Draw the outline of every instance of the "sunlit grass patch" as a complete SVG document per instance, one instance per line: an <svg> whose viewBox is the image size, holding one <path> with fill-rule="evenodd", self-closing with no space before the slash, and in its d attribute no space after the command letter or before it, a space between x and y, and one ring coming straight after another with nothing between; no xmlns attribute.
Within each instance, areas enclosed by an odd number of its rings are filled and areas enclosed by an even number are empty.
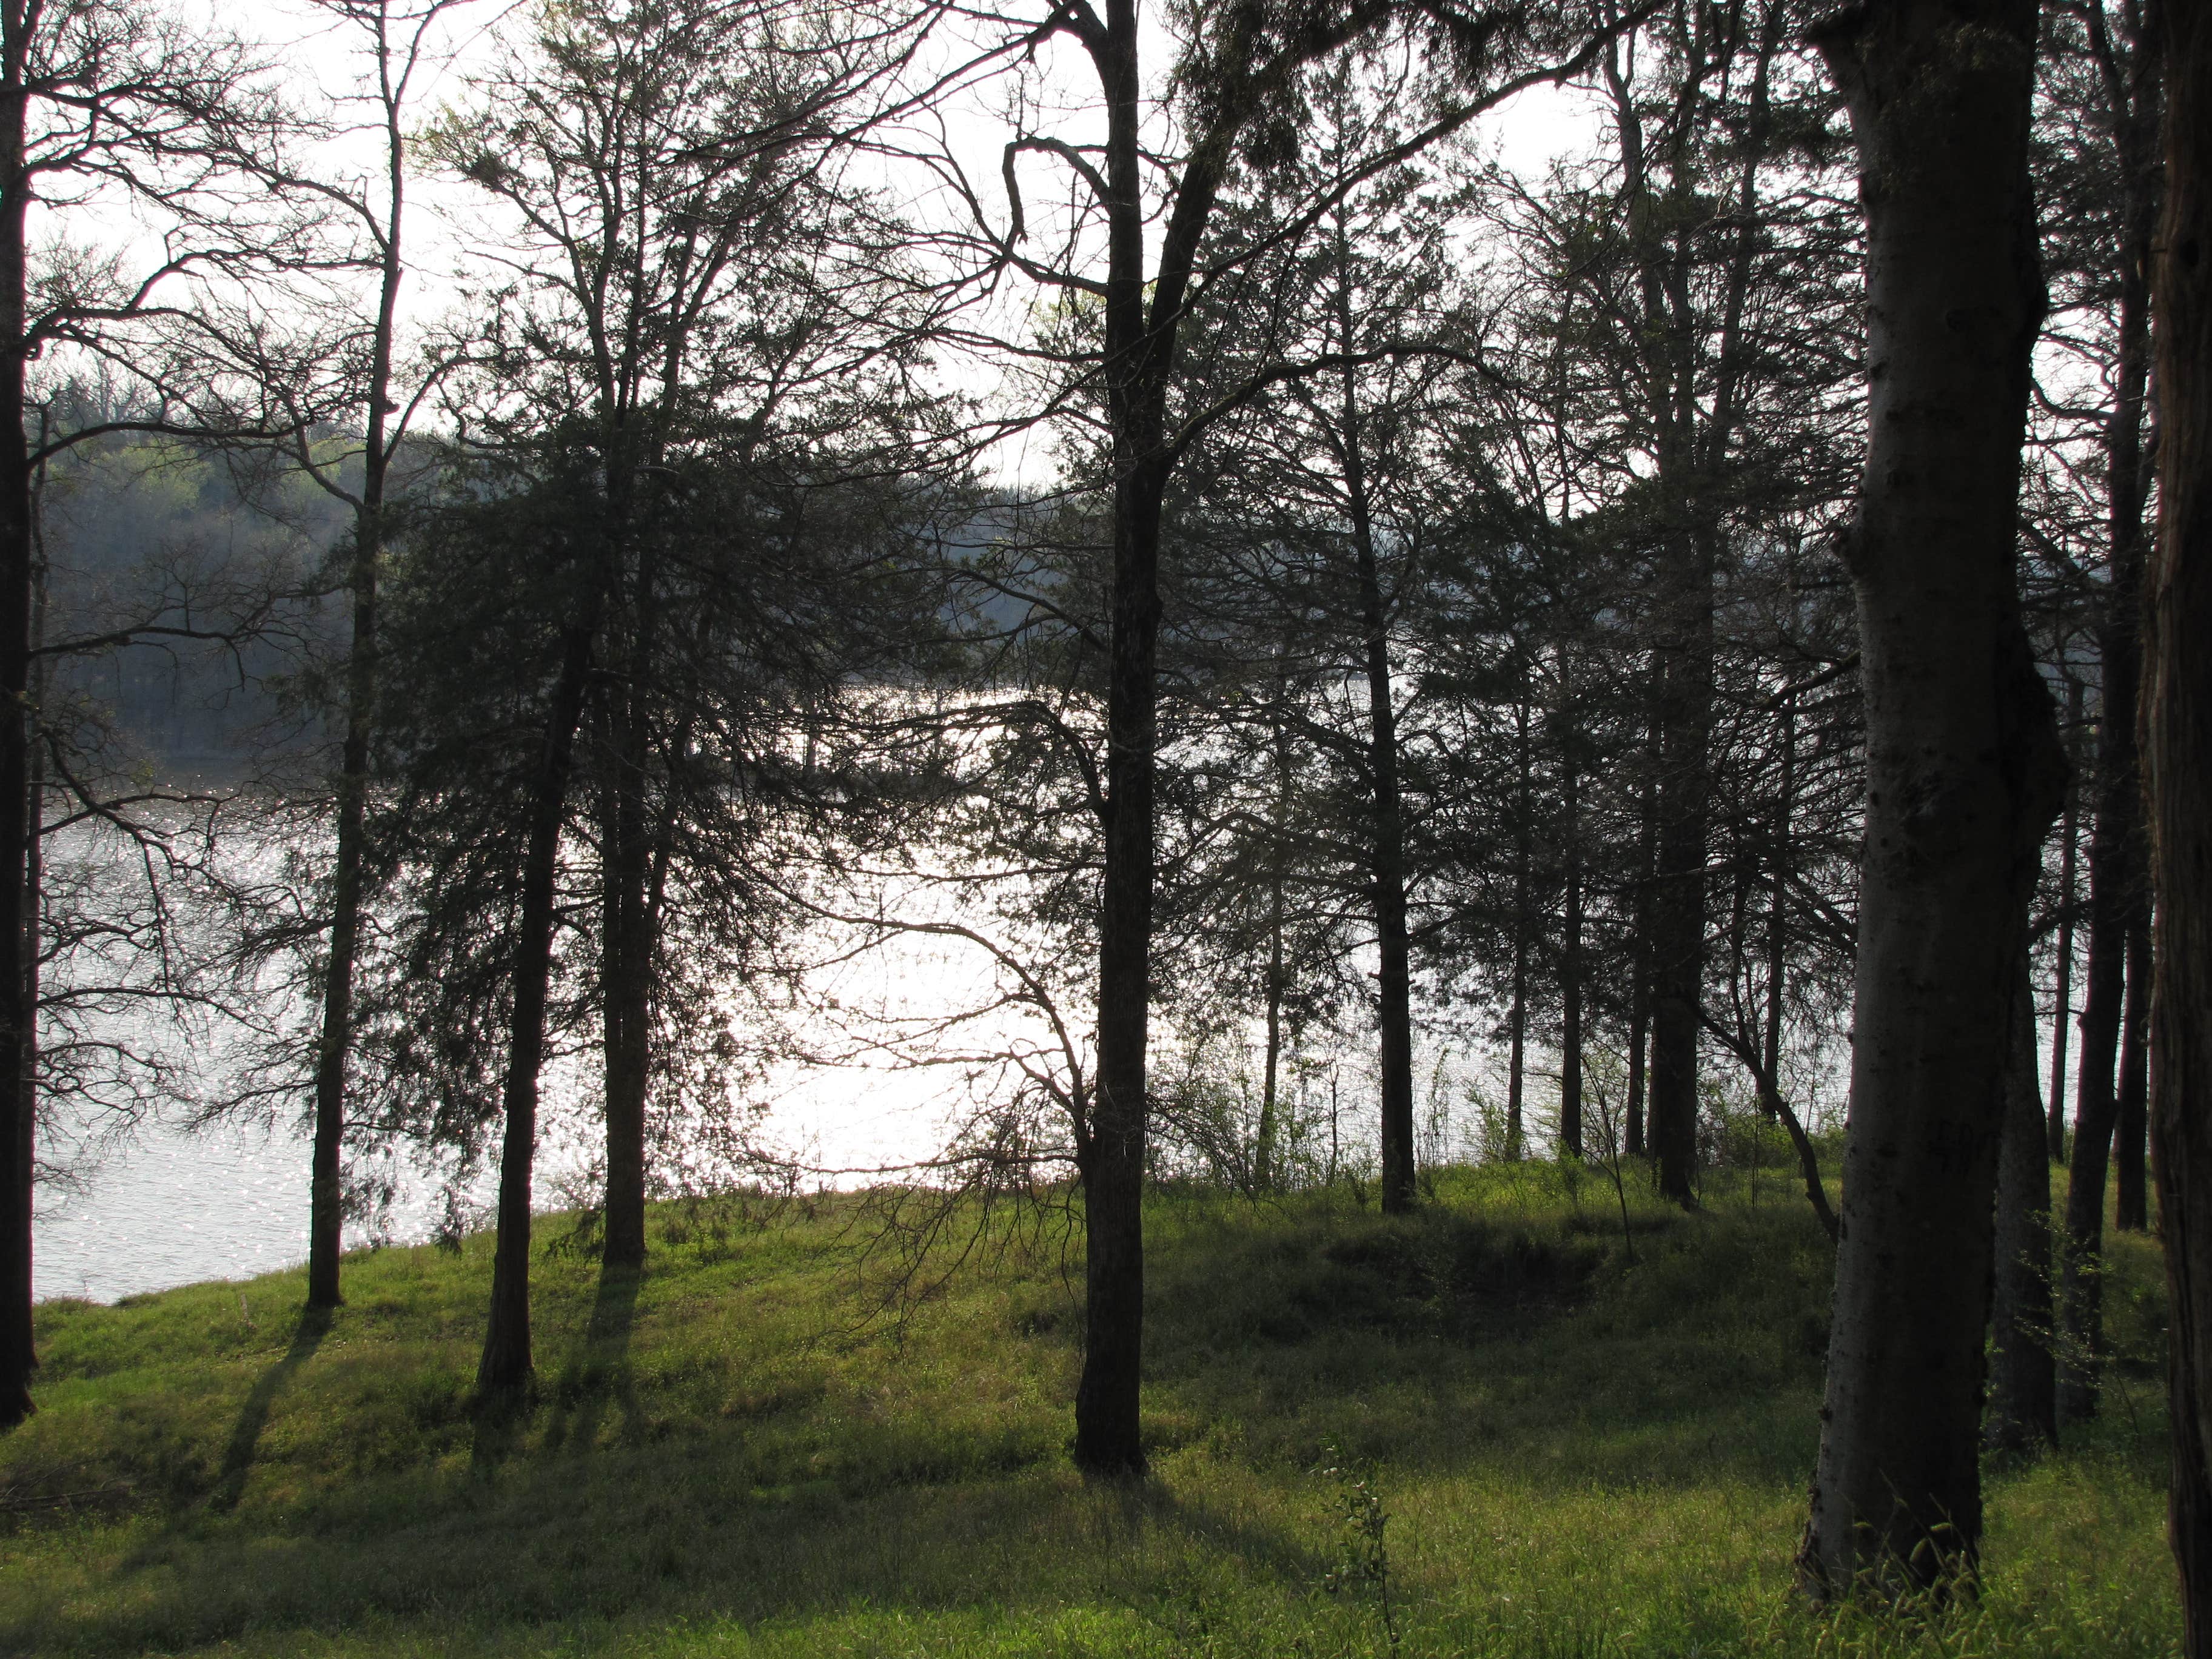
<svg viewBox="0 0 2212 1659"><path fill-rule="evenodd" d="M1146 1425L1156 1473L1137 1489L1085 1486L1065 1457L1080 1323L1070 1239L1049 1226L975 1261L918 1305L885 1305L870 1209L838 1199L766 1228L665 1236L644 1273L602 1280L587 1255L555 1249L537 1266L538 1392L523 1414L484 1418L471 1395L489 1265L485 1243L349 1257L347 1306L325 1325L301 1320L298 1274L46 1312L40 1415L0 1445L0 1486L18 1495L91 1495L9 1515L0 1544L0 1651L271 1655L1402 1655L2152 1656L2177 1651L2178 1613L2162 1541L2160 1402L2124 1373L2107 1420L2059 1458L1991 1475L1987 1585L1979 1601L1916 1618L1813 1612L1790 1571L1815 1441L1828 1249L1799 1195L1770 1179L1756 1195L1716 1182L1705 1214L1684 1216L1631 1185L1626 1225L1608 1182L1528 1167L1443 1172L1420 1214L1386 1219L1343 1191L1255 1204L1215 1193L1171 1190L1153 1205ZM2129 1241L2115 1252L2113 1295L2129 1354L2157 1334L2155 1256ZM1384 1566L1346 1528L1350 1480L1374 1496Z"/></svg>

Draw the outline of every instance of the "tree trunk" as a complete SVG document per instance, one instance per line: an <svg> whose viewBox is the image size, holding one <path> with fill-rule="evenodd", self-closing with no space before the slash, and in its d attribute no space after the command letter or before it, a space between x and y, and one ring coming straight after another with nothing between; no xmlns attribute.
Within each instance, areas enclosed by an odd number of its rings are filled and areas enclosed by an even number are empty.
<svg viewBox="0 0 2212 1659"><path fill-rule="evenodd" d="M2098 807L2091 832L2088 945L2075 1118L2064 1216L2065 1245L2061 1261L2062 1315L2068 1361L2061 1371L2061 1419L2081 1422L2095 1416L2100 1398L2095 1359L2103 1351L2100 1262L2108 1171L2119 1105L2116 1073L2126 994L2124 963L2131 899L2142 877L2137 860L2139 779L2134 731L2138 671L2136 597L2138 570L2116 561L2102 641L2105 707L2100 719Z"/></svg>
<svg viewBox="0 0 2212 1659"><path fill-rule="evenodd" d="M389 384L392 307L396 305L397 270L388 276L376 343L378 366L365 451L363 489L355 523L355 547L349 577L352 599L352 639L347 677L347 728L342 748L329 945L323 984L323 1019L318 1053L311 1172L307 1306L331 1309L341 1304L340 1266L343 1230L343 1150L349 1067L353 1043L353 1000L362 908L369 756L377 685L377 606L387 461L383 407Z"/></svg>
<svg viewBox="0 0 2212 1659"><path fill-rule="evenodd" d="M628 672L608 693L609 771L603 817L603 956L601 985L605 1164L603 1264L612 1268L635 1267L646 1259L646 1101L651 1073L651 1019L659 921L653 893L655 839L648 828L647 781L652 747L650 705L658 649L657 561L649 544L640 550Z"/></svg>
<svg viewBox="0 0 2212 1659"><path fill-rule="evenodd" d="M2091 832L2088 945L2075 1116L2064 1215L2065 1241L2061 1260L2062 1316L2067 1359L2061 1374L2060 1407L2063 1421L2084 1421L2096 1415L2100 1392L2094 1359L2103 1349L2100 1271L2109 1162L2118 1108L2115 1072L2124 1010L2127 893L2136 884L2134 817L2137 785L2135 746L2119 717L2108 710L2100 723L2099 805ZM2134 608L2114 592L2105 632L2104 671L2107 703L2135 704ZM2116 590L2123 574L2115 568Z"/></svg>
<svg viewBox="0 0 2212 1659"><path fill-rule="evenodd" d="M27 22L20 0L7 0L0 74L0 939L17 968L0 976L0 1430L14 1426L33 1411L28 1384L37 1364L33 1327L33 1229L35 1110L29 1060L36 1011L26 1003L25 944L29 936L29 735L27 716L33 554L30 461L25 429L26 216L32 186L25 170Z"/></svg>
<svg viewBox="0 0 2212 1659"><path fill-rule="evenodd" d="M1769 1119L1778 1117L1780 1110L1778 1080L1785 986L1785 957L1787 933L1787 881L1792 849L1792 823L1796 781L1796 701L1794 692L1784 698L1779 787L1769 852L1772 862L1768 908L1765 1024L1762 1047L1766 1080L1765 1109Z"/></svg>
<svg viewBox="0 0 2212 1659"><path fill-rule="evenodd" d="M327 1310L341 1304L340 1261L343 1242L343 1152L348 1073L354 1040L353 1006L362 907L369 757L378 685L378 599L391 451L389 428L397 310L403 278L405 144L400 118L404 81L392 80L386 15L380 14L374 23L382 76L386 156L386 214L380 238L379 306L373 327L365 410L362 484L354 511L354 550L348 579L353 611L346 684L346 731L341 749L331 918L315 1084L315 1109L311 1168L307 1307Z"/></svg>
<svg viewBox="0 0 2212 1659"><path fill-rule="evenodd" d="M2127 985L2118 1079L2114 1154L2116 1231L2148 1231L2147 1174L2148 1040L2154 969L2150 950L2150 917L2146 914L2131 921L2127 943Z"/></svg>
<svg viewBox="0 0 2212 1659"><path fill-rule="evenodd" d="M2097 1381L2091 1361L2104 1346L2099 1277L2108 1166L2120 1106L2114 1073L2125 1014L2124 964L2131 922L2142 913L2144 873L2137 732L2143 566L2142 431L2149 363L2148 273L2156 211L2154 168L2155 51L2139 40L2129 76L2121 76L2098 9L2092 37L2107 80L2124 189L2121 246L2114 250L2120 276L2118 349L2114 403L2105 433L2111 571L2100 639L2101 684L2097 804L2090 845L2089 941L2075 1132L2067 1204L2063 1316L2073 1359L2062 1379L2062 1417L2084 1420L2098 1409Z"/></svg>
<svg viewBox="0 0 2212 1659"><path fill-rule="evenodd" d="M1354 372L1347 368L1343 380L1341 444L1359 601L1370 716L1370 876L1378 958L1378 1027L1381 1096L1381 1200L1385 1212L1401 1213L1412 1210L1415 1198L1409 951L1400 761L1389 644L1389 600L1382 589L1374 538ZM1347 281L1339 280L1340 325L1347 351L1352 337ZM1339 218L1340 260L1349 265L1347 238Z"/></svg>
<svg viewBox="0 0 2212 1659"><path fill-rule="evenodd" d="M1282 1013L1287 987L1285 942L1286 859L1291 793L1290 735L1287 716L1288 689L1286 671L1277 674L1271 746L1274 782L1273 843L1270 849L1267 905L1268 955L1265 988L1266 1042L1262 1097L1256 1133L1255 1179L1257 1188L1268 1190L1278 1178L1276 1143L1279 1133L1280 1067L1283 1043Z"/></svg>
<svg viewBox="0 0 2212 1659"><path fill-rule="evenodd" d="M565 633L562 665L550 698L530 806L513 968L512 1027L503 1095L505 1125L497 1205L497 1237L489 1314L477 1380L478 1394L489 1399L527 1386L532 1372L529 1271L536 1122L555 925L558 855L574 750L597 629L595 621L571 626Z"/></svg>
<svg viewBox="0 0 2212 1659"><path fill-rule="evenodd" d="M2143 708L2153 887L2157 896L2153 950L2157 975L2152 1016L2151 1138L2170 1301L2169 1395L2172 1430L2169 1534L2180 1574L2186 1659L2212 1659L2212 15L2202 4L2166 6L2165 217L2154 252L2159 322L2160 530L2147 584L2147 663Z"/></svg>
<svg viewBox="0 0 2212 1659"><path fill-rule="evenodd" d="M2014 993L2010 1057L2005 1078L2006 1103L2001 1137L1994 1237L1995 1279L1990 1349L1992 1376L1983 1431L1989 1448L2017 1455L2047 1449L2057 1443L2056 1372L2049 1340L2052 1310L2050 1227L2050 1163L2046 1153L2044 1118L2037 1089L2037 1047L2033 983L2024 952Z"/></svg>
<svg viewBox="0 0 2212 1659"><path fill-rule="evenodd" d="M2080 793L2078 775L2069 776L2062 824L2060 913L2057 950L2054 1034L2047 1128L2048 1157L2054 1164L2065 1161L2067 1148L2064 1106L2068 1056L2073 1020L2072 1002ZM2079 731L2082 716L2084 684L2079 678L2069 678L2067 731L2070 734Z"/></svg>
<svg viewBox="0 0 2212 1659"><path fill-rule="evenodd" d="M652 940L645 916L651 871L638 789L621 775L641 769L641 758L629 741L629 722L617 720L612 764L618 775L608 783L603 834L608 844L602 898L603 957L601 973L602 1043L605 1178L603 1207L603 1263L611 1267L635 1267L645 1259L645 1121L650 1062L649 1036Z"/></svg>
<svg viewBox="0 0 2212 1659"><path fill-rule="evenodd" d="M1650 1008L1650 892L1656 853L1656 806L1654 773L1656 764L1656 726L1654 723L1639 792L1638 858L1633 917L1634 934L1631 964L1627 1152L1633 1157L1646 1156L1646 1048Z"/></svg>
<svg viewBox="0 0 2212 1659"><path fill-rule="evenodd" d="M1531 828L1531 757L1527 668L1524 663L1522 694L1516 707L1516 745L1519 769L1519 808L1517 815L1513 915L1513 951L1509 1030L1509 1060L1506 1157L1516 1161L1524 1155L1523 1107L1530 895Z"/></svg>
<svg viewBox="0 0 2212 1659"><path fill-rule="evenodd" d="M1653 888L1651 944L1653 1010L1648 1133L1662 1195L1685 1206L1693 1203L1697 1163L1698 1011L1703 1000L1710 793L1708 779L1713 653L1713 550L1701 537L1675 576L1680 588L1670 600L1674 611L1662 679L1656 871Z"/></svg>
<svg viewBox="0 0 2212 1659"><path fill-rule="evenodd" d="M1088 1472L1116 1476L1142 1474L1145 1468L1139 1417L1144 1279L1142 1190L1147 1122L1146 1089L1152 888L1156 641L1160 612L1157 586L1161 500L1150 468L1117 481L1115 535L1115 605L1109 687L1109 800L1101 915L1097 1086L1079 1163L1085 1195L1086 1346L1076 1401L1076 1462Z"/></svg>
<svg viewBox="0 0 2212 1659"><path fill-rule="evenodd" d="M1276 1178L1275 1142L1278 1135L1279 1073L1282 1048L1281 1008L1284 998L1283 887L1279 868L1271 878L1269 891L1269 955L1265 988L1265 1015L1266 1030L1262 1095L1255 1134L1254 1168L1255 1187L1262 1191L1271 1189Z"/></svg>
<svg viewBox="0 0 2212 1659"><path fill-rule="evenodd" d="M2037 15L2033 0L1875 0L1830 20L1816 36L1851 115L1867 233L1869 449L1849 560L1858 601L1867 732L1867 792L1846 1164L1821 1444L1800 1565L1809 1589L1823 1597L1944 1583L1977 1566L1982 1526L1978 1446L1993 1255L1992 1219L2016 975L2040 841L2058 805L2064 775L2050 706L2022 626L2014 574L2017 493L2030 361L2043 307L2027 149Z"/></svg>
<svg viewBox="0 0 2212 1659"><path fill-rule="evenodd" d="M1173 330L1162 341L1146 317L1144 201L1138 135L1141 86L1135 0L1110 0L1103 33L1086 40L1107 106L1108 270L1103 309L1113 480L1106 815L1099 916L1099 961L1096 1081L1077 1155L1085 1196L1085 1350L1075 1400L1075 1462L1088 1473L1115 1477L1141 1475L1146 1467L1139 1421L1145 1274L1142 1194L1148 1115L1146 1096L1153 890L1157 641L1162 609L1158 583L1163 497L1172 461L1164 448L1164 385Z"/></svg>
<svg viewBox="0 0 2212 1659"><path fill-rule="evenodd" d="M1561 963L1562 1036L1560 1121L1561 1153L1577 1160L1583 1157L1583 1082L1582 936L1583 920L1578 791L1571 667L1563 661L1562 676L1565 702L1562 761L1563 854L1565 863Z"/></svg>
<svg viewBox="0 0 2212 1659"><path fill-rule="evenodd" d="M1628 1156L1640 1158L1645 1155L1644 1109L1645 1057L1647 1016L1641 975L1631 988L1631 1008L1628 1039L1628 1079L1625 1151Z"/></svg>

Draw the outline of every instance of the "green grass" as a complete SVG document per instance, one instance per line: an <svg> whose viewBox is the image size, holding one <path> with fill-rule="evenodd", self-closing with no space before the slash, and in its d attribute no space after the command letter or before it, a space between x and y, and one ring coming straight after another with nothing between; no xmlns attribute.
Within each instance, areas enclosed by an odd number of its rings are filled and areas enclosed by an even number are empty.
<svg viewBox="0 0 2212 1659"><path fill-rule="evenodd" d="M1816 1615L1792 1592L1790 1566L1814 1447L1828 1253L1800 1196L1771 1174L1687 1218L1637 1202L1632 1267L1608 1184L1529 1168L1446 1173L1419 1216L1387 1222L1341 1193L1255 1206L1213 1194L1167 1194L1154 1202L1146 1407L1155 1476L1139 1489L1085 1486L1066 1462L1079 1281L1055 1226L985 1252L901 1317L878 1312L880 1223L848 1199L728 1232L668 1211L650 1267L603 1288L588 1258L556 1249L538 1264L538 1399L520 1417L480 1418L470 1395L490 1262L487 1241L350 1257L347 1305L324 1328L301 1322L300 1273L42 1311L41 1413L0 1444L0 1653L301 1655L1387 1655L1372 1582L1328 1583L1360 1543L1346 1522L1348 1482L1367 1477L1387 1513L1388 1584L1406 1656L2047 1655L2115 1659L2179 1652L2179 1612L2162 1536L2162 1404L2148 1367L2160 1316L2151 1249L2119 1240L2112 1293L2126 1362L2106 1420L2061 1456L1991 1474L1986 1586L1978 1601L1932 1616Z"/></svg>

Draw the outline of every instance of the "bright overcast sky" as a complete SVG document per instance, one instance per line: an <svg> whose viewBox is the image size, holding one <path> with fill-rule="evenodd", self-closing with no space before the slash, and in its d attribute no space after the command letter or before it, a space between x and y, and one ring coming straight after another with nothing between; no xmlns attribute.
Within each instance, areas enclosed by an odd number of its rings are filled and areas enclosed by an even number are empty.
<svg viewBox="0 0 2212 1659"><path fill-rule="evenodd" d="M210 27L236 30L267 47L303 104L343 118L344 99L367 69L360 29L303 0L243 0L216 6L209 0L182 0L186 8L201 10ZM413 320L425 323L452 307L475 262L472 253L498 236L490 198L474 185L427 171L413 171L406 233L410 264L402 301ZM1534 88L1480 119L1468 137L1479 150L1526 179L1539 179L1555 159L1587 145L1595 130L1596 107L1586 89ZM441 18L440 46L419 70L410 91L410 125L419 125L444 107L468 101L470 70L487 62L500 33L528 27L528 0L470 0ZM1002 84L966 91L945 113L946 136L971 175L994 183L1006 129L1001 112L1006 94ZM1042 76L1030 85L1067 109L1059 131L1075 140L1095 137L1087 113L1095 92L1081 66L1047 52ZM366 131L328 147L322 159L332 170L362 173L381 167L381 134ZM1148 41L1152 72L1162 74L1171 59L1169 42ZM957 382L978 390L989 380L948 365ZM1027 473L1034 459L1012 454L1004 462L1015 473ZM1054 83L1067 70L1064 96ZM1073 42L1052 43L1073 55Z"/></svg>

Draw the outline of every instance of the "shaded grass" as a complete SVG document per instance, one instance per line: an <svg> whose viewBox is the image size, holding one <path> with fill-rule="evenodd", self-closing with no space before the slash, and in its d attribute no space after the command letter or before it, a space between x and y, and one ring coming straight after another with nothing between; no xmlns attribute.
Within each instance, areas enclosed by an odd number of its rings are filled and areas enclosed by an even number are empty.
<svg viewBox="0 0 2212 1659"><path fill-rule="evenodd" d="M538 1264L539 1390L523 1413L484 1418L469 1396L489 1268L489 1242L349 1257L347 1306L322 1325L302 1321L299 1273L93 1306L42 1307L41 1413L0 1445L0 1487L12 1493L104 1492L78 1506L0 1519L0 1653L1376 1655L1387 1650L1371 1597L1323 1589L1348 1548L1328 1465L1370 1472L1387 1506L1392 1590L1409 1655L2164 1655L2178 1651L2179 1618L2162 1539L2162 1405L2148 1379L2162 1321L2151 1247L2118 1239L2111 1295L2123 1358L2106 1420L2042 1465L1992 1471L1987 1589L1978 1603L1929 1618L1813 1614L1791 1591L1789 1572L1815 1443L1829 1252L1801 1200L1771 1179L1756 1196L1720 1182L1697 1218L1631 1196L1638 1261L1627 1265L1610 1186L1527 1167L1443 1172L1421 1214L1386 1220L1337 1194L1259 1205L1170 1190L1152 1203L1146 1421L1156 1476L1139 1488L1085 1486L1065 1459L1079 1322L1061 1239L991 1252L906 1318L866 1320L872 1218L850 1200L771 1229L660 1244L644 1273L599 1279L594 1262L556 1250Z"/></svg>

